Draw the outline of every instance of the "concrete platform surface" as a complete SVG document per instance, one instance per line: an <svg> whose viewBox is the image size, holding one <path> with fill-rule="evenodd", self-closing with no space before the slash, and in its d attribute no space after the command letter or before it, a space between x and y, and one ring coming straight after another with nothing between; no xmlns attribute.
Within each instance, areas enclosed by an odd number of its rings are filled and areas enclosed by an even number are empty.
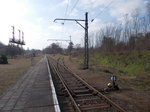
<svg viewBox="0 0 150 112"><path fill-rule="evenodd" d="M51 88L49 80L47 65L46 58L43 58L38 64L30 68L30 70L22 77L18 80L16 84L7 91L4 95L0 97L0 112L54 112L54 105L53 101Z"/></svg>

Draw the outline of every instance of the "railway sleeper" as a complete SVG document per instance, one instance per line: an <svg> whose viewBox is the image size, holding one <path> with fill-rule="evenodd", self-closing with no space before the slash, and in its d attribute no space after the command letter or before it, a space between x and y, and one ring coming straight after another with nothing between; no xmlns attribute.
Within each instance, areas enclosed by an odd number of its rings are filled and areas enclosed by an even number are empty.
<svg viewBox="0 0 150 112"><path fill-rule="evenodd" d="M78 94L76 95L77 99L79 97L89 97L94 95L90 93L88 94Z"/></svg>
<svg viewBox="0 0 150 112"><path fill-rule="evenodd" d="M91 101L99 101L101 99L99 97L96 97L92 98L82 98L78 99L80 98L76 99L74 99L78 102L79 102L85 101L84 102L88 101L86 102Z"/></svg>
<svg viewBox="0 0 150 112"><path fill-rule="evenodd" d="M83 86L84 85L74 84L70 84L72 83L68 84L67 82L68 87L78 87L78 88Z"/></svg>
<svg viewBox="0 0 150 112"><path fill-rule="evenodd" d="M97 96L93 96L91 97L83 97L77 98L74 100L78 101L87 100L92 100L93 99L94 100L101 99Z"/></svg>
<svg viewBox="0 0 150 112"><path fill-rule="evenodd" d="M95 91L92 92L93 95L97 95L98 93Z"/></svg>
<svg viewBox="0 0 150 112"><path fill-rule="evenodd" d="M74 82L75 83L71 82L66 82L68 86L69 85L75 86L79 87L85 85L77 82L76 83Z"/></svg>
<svg viewBox="0 0 150 112"><path fill-rule="evenodd" d="M73 90L75 94L83 94L92 93L88 90L90 89L84 89L82 90Z"/></svg>
<svg viewBox="0 0 150 112"><path fill-rule="evenodd" d="M86 90L88 89L84 87L86 86L82 86L80 87L71 87L71 88L73 91L78 90Z"/></svg>
<svg viewBox="0 0 150 112"><path fill-rule="evenodd" d="M73 90L77 89L81 89L84 88L85 90L86 86L84 85L80 86L74 85L69 85L67 86Z"/></svg>
<svg viewBox="0 0 150 112"><path fill-rule="evenodd" d="M98 109L103 110L101 109L111 108L110 105L103 103L105 104L101 104L89 105L80 106L79 108L83 111L92 110Z"/></svg>
<svg viewBox="0 0 150 112"><path fill-rule="evenodd" d="M101 104L106 102L103 102L99 99L95 99L97 100L87 100L79 101L76 103L80 104L80 106L92 104L91 105Z"/></svg>

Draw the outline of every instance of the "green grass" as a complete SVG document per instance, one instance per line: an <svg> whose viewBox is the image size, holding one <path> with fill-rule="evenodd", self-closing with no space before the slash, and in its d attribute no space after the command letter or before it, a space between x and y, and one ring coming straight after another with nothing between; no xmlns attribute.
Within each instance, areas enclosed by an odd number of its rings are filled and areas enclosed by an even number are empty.
<svg viewBox="0 0 150 112"><path fill-rule="evenodd" d="M149 80L150 74L150 51L144 51L140 52L135 51L133 52L114 53L106 53L101 54L99 53L90 55L90 61L96 63L97 67L101 67L100 66L113 69L120 71L123 71L121 72L125 74L123 75L119 75L120 74L118 71L118 77L120 80L120 84L127 87L127 88L129 87L133 89L140 90L150 90L150 78Z"/></svg>
<svg viewBox="0 0 150 112"><path fill-rule="evenodd" d="M149 72L150 70L146 71L146 70L150 68L150 53L149 51L137 52L136 51L129 53L130 52L122 53L115 53L99 54L95 54L90 56L91 61L93 61L100 65L105 66L112 67L122 71L128 74L129 75L137 75L143 72Z"/></svg>

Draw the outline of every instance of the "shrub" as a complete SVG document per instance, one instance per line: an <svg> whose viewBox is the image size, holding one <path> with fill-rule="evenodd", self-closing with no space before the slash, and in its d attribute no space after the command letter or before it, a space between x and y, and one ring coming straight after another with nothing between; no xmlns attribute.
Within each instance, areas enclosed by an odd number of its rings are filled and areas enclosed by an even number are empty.
<svg viewBox="0 0 150 112"><path fill-rule="evenodd" d="M0 60L0 64L8 64L7 57L6 55L1 55Z"/></svg>

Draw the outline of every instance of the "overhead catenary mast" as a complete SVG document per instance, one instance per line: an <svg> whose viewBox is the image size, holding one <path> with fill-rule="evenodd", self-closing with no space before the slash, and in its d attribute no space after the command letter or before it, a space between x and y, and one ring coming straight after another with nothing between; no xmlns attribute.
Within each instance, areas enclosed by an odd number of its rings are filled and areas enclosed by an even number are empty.
<svg viewBox="0 0 150 112"><path fill-rule="evenodd" d="M84 64L83 69L88 69L89 67L89 55L88 42L88 12L86 12L85 15L85 19L68 19L56 18L54 21L54 22L58 20L72 21L74 21L79 24L83 29L84 27L85 32L85 36L84 41L85 39L84 43L84 47L85 45L84 50ZM84 26L78 21L84 21L85 22L85 26Z"/></svg>

